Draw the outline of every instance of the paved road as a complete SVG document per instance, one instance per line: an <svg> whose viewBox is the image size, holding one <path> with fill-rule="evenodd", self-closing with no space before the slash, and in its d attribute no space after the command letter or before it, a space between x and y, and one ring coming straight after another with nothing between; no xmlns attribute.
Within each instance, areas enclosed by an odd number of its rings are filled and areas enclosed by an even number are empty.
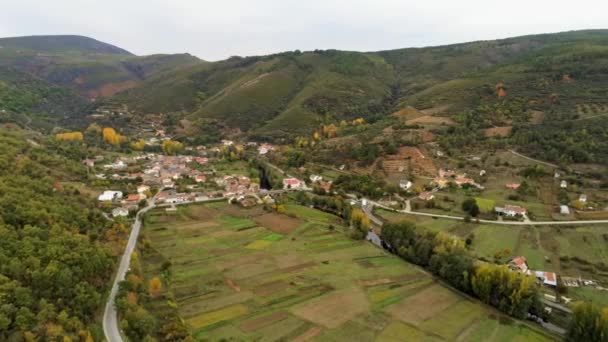
<svg viewBox="0 0 608 342"><path fill-rule="evenodd" d="M116 276L109 296L106 305L103 318L103 328L105 336L108 342L123 342L119 329L116 309L114 304L117 294L119 283L124 280L129 267L131 255L133 252L138 238L141 226L141 218L145 212L155 207L154 206L154 198L148 201L148 205L137 213L125 251L122 256Z"/></svg>
<svg viewBox="0 0 608 342"><path fill-rule="evenodd" d="M130 259L135 248L141 227L141 219L146 212L151 209L157 207L155 203L156 195L148 201L148 205L137 213L132 228L127 245L121 259L111 291L106 303L103 319L103 328L105 337L108 342L122 342L123 340L121 336L118 322L117 313L114 303L118 292L119 283L125 279L126 274L129 269ZM162 207L200 203L206 202L223 201L227 198L211 198L206 200L194 202L187 202L171 204L159 204L158 207ZM297 189L285 189L281 190L261 191L257 195L276 194L293 191L297 191ZM158 193L164 189L160 189Z"/></svg>
<svg viewBox="0 0 608 342"><path fill-rule="evenodd" d="M476 219L474 220L483 223L488 223L500 225L528 226L543 225L570 225L593 224L608 224L608 220L585 220L563 221L534 221L528 220L523 222L521 221L502 221L492 220ZM374 206L387 210L408 215L412 215L432 217L442 218L456 220L464 220L464 217L438 214L426 213L408 210L397 210L387 207L376 202L371 201L367 201Z"/></svg>
<svg viewBox="0 0 608 342"><path fill-rule="evenodd" d="M543 161L526 156L517 152L513 150L510 150L511 153L517 156L534 162L538 163L555 168L559 168L559 166L558 165Z"/></svg>

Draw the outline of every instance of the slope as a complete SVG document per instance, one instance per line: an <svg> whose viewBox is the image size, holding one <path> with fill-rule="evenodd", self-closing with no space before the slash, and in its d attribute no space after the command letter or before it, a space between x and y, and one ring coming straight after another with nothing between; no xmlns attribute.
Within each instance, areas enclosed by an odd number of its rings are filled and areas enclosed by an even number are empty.
<svg viewBox="0 0 608 342"><path fill-rule="evenodd" d="M110 96L118 92L135 86L142 80L159 73L199 62L197 58L187 54L169 55L156 55L141 57L135 56L123 49L85 37L75 36L36 36L32 37L0 38L0 66L6 66L30 73L57 85L73 89L83 96L90 98Z"/></svg>
<svg viewBox="0 0 608 342"><path fill-rule="evenodd" d="M70 90L53 85L30 74L6 67L0 67L0 122L18 122L35 128L50 129L60 120L79 115L86 105L86 101Z"/></svg>

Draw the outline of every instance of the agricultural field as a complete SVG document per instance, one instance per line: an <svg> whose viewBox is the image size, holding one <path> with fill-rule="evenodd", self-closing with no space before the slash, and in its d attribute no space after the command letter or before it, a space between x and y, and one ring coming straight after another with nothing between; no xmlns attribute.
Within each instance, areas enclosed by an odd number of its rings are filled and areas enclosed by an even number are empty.
<svg viewBox="0 0 608 342"><path fill-rule="evenodd" d="M553 227L549 226L535 227L510 226L482 223L467 223L460 221L409 215L382 210L376 210L375 214L388 222L409 221L424 229L446 232L471 241L470 249L481 259L506 263L515 256L525 256L531 269L555 272L562 276L589 278L604 282L608 282L608 237L607 226L602 225L567 227L559 226ZM599 296L607 296L604 292L590 288L572 290L572 297L580 299L590 299Z"/></svg>
<svg viewBox="0 0 608 342"><path fill-rule="evenodd" d="M232 340L349 341L445 340L488 341L514 341L520 339L543 341L553 338L523 323L510 320L492 309L477 303L440 284L424 271L363 241L352 240L345 233L340 220L333 216L313 209L291 204L285 205L285 214L267 212L260 208L244 209L223 203L208 205L193 205L179 208L177 213L170 214L157 208L146 216L143 232L147 247L141 252L145 278L160 276L163 280L163 295L152 301L152 311L162 316L161 308L168 303L177 308L179 314L187 323L194 337L202 341Z"/></svg>

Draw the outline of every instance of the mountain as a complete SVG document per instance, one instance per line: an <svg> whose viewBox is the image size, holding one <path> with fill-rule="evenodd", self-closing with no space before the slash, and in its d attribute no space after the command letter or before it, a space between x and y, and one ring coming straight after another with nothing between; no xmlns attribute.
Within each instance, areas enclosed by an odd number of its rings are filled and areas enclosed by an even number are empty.
<svg viewBox="0 0 608 342"><path fill-rule="evenodd" d="M34 51L40 53L61 53L72 52L87 53L128 55L135 56L131 53L121 48L87 37L74 35L49 35L45 36L30 36L20 37L0 38L0 47L7 49Z"/></svg>
<svg viewBox="0 0 608 342"><path fill-rule="evenodd" d="M44 129L51 129L56 122L68 118L78 116L88 103L74 92L68 89L54 85L31 74L10 68L0 66L0 122L18 122L33 128Z"/></svg>
<svg viewBox="0 0 608 342"><path fill-rule="evenodd" d="M442 110L442 115L457 116L466 111L476 111L484 125L510 125L524 120L533 110L557 116L579 112L588 107L591 114L600 111L606 103L608 30L589 30L518 37L491 41L482 41L434 47L404 49L366 53L339 51L292 52L260 57L233 58L220 62L199 64L170 73L148 78L137 86L117 95L113 100L127 104L142 113L186 111L190 120L213 118L254 135L273 137L310 132L321 122L328 123L360 117L374 121L409 105L421 110L427 109Z"/></svg>
<svg viewBox="0 0 608 342"><path fill-rule="evenodd" d="M188 54L136 56L125 50L90 38L78 36L31 36L25 37L4 38L0 39L0 66L9 67L28 73L56 85L76 91L80 96L90 99L113 95L118 92L134 87L143 80L156 74L184 66L198 63L199 59Z"/></svg>

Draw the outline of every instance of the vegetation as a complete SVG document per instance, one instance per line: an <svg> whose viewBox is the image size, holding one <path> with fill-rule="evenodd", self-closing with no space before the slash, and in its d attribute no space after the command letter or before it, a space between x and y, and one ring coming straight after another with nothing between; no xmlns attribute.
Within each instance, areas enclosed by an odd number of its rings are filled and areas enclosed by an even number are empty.
<svg viewBox="0 0 608 342"><path fill-rule="evenodd" d="M595 341L599 342L608 340L608 308L601 309L591 303L587 303L579 302L574 305L572 321L567 335L567 339L573 341Z"/></svg>
<svg viewBox="0 0 608 342"><path fill-rule="evenodd" d="M453 286L478 298L483 301L516 318L526 318L528 313L538 316L543 314L539 290L534 278L515 272L511 272L506 266L502 266L490 264L476 264L475 260L468 252L463 241L447 234L417 229L412 223L394 223L385 225L382 229L382 236L388 246L400 256L409 261L427 268Z"/></svg>
<svg viewBox="0 0 608 342"><path fill-rule="evenodd" d="M109 282L114 262L109 250L109 241L115 241L125 229L119 224L110 224L95 207L91 199L79 194L78 190L62 185L62 181L81 180L85 173L83 167L44 148L32 146L20 132L0 129L0 194L0 340L40 339L44 340L101 338L95 316L103 303L103 295Z"/></svg>

